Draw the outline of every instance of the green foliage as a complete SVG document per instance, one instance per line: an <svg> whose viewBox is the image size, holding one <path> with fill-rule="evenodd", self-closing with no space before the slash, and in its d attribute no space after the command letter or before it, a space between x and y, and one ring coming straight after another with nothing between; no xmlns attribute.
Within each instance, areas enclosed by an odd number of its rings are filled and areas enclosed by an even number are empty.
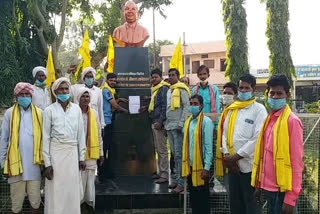
<svg viewBox="0 0 320 214"><path fill-rule="evenodd" d="M160 47L164 45L171 45L174 43L168 40L156 40L155 44L156 56L156 64L154 67L154 48L153 43L150 43L148 46L148 51L149 63L150 69L157 68L158 68L162 69L162 61L160 59Z"/></svg>
<svg viewBox="0 0 320 214"><path fill-rule="evenodd" d="M292 75L295 76L295 69L292 60L290 50L290 37L288 28L289 12L289 0L265 0L267 8L267 28L266 35L268 39L268 47L270 51L270 55L269 57L270 61L269 70L271 75L276 74L285 74L289 79L292 87Z"/></svg>
<svg viewBox="0 0 320 214"><path fill-rule="evenodd" d="M0 3L0 30L1 34L0 47L1 50L0 55L0 97L0 106L10 106L14 102L13 95L13 90L17 82L33 82L32 77L32 68L39 65L45 65L43 57L44 55L41 49L37 35L30 24L30 15L27 8L27 3L24 1L20 1L16 2L11 0L2 0Z"/></svg>
<svg viewBox="0 0 320 214"><path fill-rule="evenodd" d="M305 104L304 109L305 109L307 113L320 113L320 107L319 102L315 102L311 103Z"/></svg>
<svg viewBox="0 0 320 214"><path fill-rule="evenodd" d="M226 42L227 52L226 66L227 64L225 75L229 77L232 82L237 82L242 74L249 73L248 56L247 30L246 12L243 6L245 0L222 0L223 8L223 19L225 28Z"/></svg>

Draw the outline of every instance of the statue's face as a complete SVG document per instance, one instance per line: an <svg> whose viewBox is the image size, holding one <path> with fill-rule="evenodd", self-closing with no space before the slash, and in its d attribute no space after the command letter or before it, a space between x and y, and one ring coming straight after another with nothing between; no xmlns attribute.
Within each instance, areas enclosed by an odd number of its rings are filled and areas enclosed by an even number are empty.
<svg viewBox="0 0 320 214"><path fill-rule="evenodd" d="M124 9L124 13L126 21L131 24L131 23L135 23L138 17L138 10L137 5L133 2L129 2L125 5Z"/></svg>

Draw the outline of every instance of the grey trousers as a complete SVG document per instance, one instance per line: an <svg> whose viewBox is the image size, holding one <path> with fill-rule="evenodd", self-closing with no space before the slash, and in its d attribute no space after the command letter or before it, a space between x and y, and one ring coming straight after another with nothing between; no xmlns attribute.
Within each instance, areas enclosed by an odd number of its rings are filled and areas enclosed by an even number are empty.
<svg viewBox="0 0 320 214"><path fill-rule="evenodd" d="M163 178L168 179L168 175L169 165L168 156L167 139L165 136L165 130L162 129L160 130L155 129L152 124L153 137L155 146L155 149L158 155L158 159L157 163L158 167L158 173L161 178Z"/></svg>
<svg viewBox="0 0 320 214"><path fill-rule="evenodd" d="M176 130L168 130L167 132L171 150L173 154L174 158L175 165L177 177L176 179L177 185L182 186L184 185L184 182L181 176L182 168L182 153L183 137L182 133L178 133L178 131Z"/></svg>

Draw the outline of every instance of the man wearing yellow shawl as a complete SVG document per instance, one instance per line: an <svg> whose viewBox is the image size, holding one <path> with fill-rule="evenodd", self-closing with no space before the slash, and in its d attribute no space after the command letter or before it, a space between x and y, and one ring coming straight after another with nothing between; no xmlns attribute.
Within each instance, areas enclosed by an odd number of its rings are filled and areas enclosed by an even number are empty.
<svg viewBox="0 0 320 214"><path fill-rule="evenodd" d="M169 184L169 188L174 188L173 191L175 193L179 193L183 191L183 186L184 182L181 176L182 158L182 148L183 140L182 129L188 114L189 100L191 94L189 88L183 83L179 82L179 71L173 68L168 70L169 78L169 82L171 85L167 93L167 103L166 114L165 129L166 129L171 150L173 154L174 158L176 173L177 174L176 183Z"/></svg>
<svg viewBox="0 0 320 214"><path fill-rule="evenodd" d="M105 84L101 87L103 99L103 108L104 120L105 124L103 138L103 152L106 158L102 166L98 165L98 173L100 182L105 182L109 178L113 178L114 176L112 163L113 159L113 155L112 150L113 150L112 139L112 116L115 111L128 113L128 110L122 107L117 103L122 102L127 102L127 99L121 98L116 99L116 92L115 88L117 80L117 76L113 73L108 73Z"/></svg>
<svg viewBox="0 0 320 214"><path fill-rule="evenodd" d="M202 111L204 106L202 96L198 95L193 95L190 100L189 110L192 114L186 121L184 125L183 155L182 164L182 177L187 177L188 185L190 192L190 199L192 211L193 214L209 214L209 172L212 161L213 128L212 120L208 117L204 115Z"/></svg>
<svg viewBox="0 0 320 214"><path fill-rule="evenodd" d="M285 75L274 75L267 81L268 89L268 104L272 110L265 121L256 146L251 184L256 188L255 197L257 201L260 201L261 189L264 191L264 195L267 200L268 209L270 214L281 214L279 213L291 214L296 213L295 203L302 191L301 182L302 184L303 161L303 127L299 118L294 114L286 103L290 96L290 87L288 79Z"/></svg>
<svg viewBox="0 0 320 214"><path fill-rule="evenodd" d="M99 158L99 164L102 165L104 160L103 151L103 144L101 132L101 128L99 114L93 109L89 106L91 98L90 91L87 87L83 87L78 89L78 93L76 98L82 111L82 115L84 123L84 131L86 138L86 158L85 156L86 169L83 171L81 171L82 184L83 188L83 196L81 200L81 208L83 214L87 211L92 213L95 206L95 173L97 169L97 161Z"/></svg>
<svg viewBox="0 0 320 214"><path fill-rule="evenodd" d="M255 146L262 126L267 114L265 107L261 104L255 101L253 94L255 89L256 81L255 77L249 74L244 74L240 79L238 86L238 99L226 108L224 110L220 118L218 132L216 154L216 176L223 176L223 168L227 168L228 177L230 210L232 214L238 214L261 213L261 208L252 197L255 190L250 184L251 180L251 175Z"/></svg>
<svg viewBox="0 0 320 214"><path fill-rule="evenodd" d="M12 202L12 213L21 213L25 195L27 195L32 208L32 214L38 213L41 201L40 190L41 175L40 170L40 165L43 164L42 147L42 116L40 110L31 102L33 94L33 89L32 84L20 82L15 86L14 93L16 103L10 108L5 113L2 124L2 128L0 150L0 161L2 170L5 176L8 177L8 182L10 185L10 194Z"/></svg>
<svg viewBox="0 0 320 214"><path fill-rule="evenodd" d="M154 181L159 184L166 183L168 182L169 167L168 156L167 139L165 135L164 124L166 118L167 96L167 92L170 85L162 80L162 73L159 69L155 69L151 71L151 80L152 84L150 102L149 107L145 106L140 109L141 112L148 110L151 120L152 118L152 123L153 139L156 151L158 156L157 161L157 165L158 169L156 174L151 177L158 180Z"/></svg>

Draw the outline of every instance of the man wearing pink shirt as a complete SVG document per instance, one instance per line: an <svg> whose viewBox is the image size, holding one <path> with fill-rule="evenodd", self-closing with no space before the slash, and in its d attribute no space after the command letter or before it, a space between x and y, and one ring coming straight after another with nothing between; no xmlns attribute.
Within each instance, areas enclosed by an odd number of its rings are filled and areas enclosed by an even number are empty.
<svg viewBox="0 0 320 214"><path fill-rule="evenodd" d="M292 214L296 211L295 207L297 198L302 191L301 185L302 181L303 161L303 127L299 118L294 114L286 103L290 96L290 87L288 79L285 75L273 75L267 83L268 87L268 103L272 110L266 119L256 146L251 185L256 187L255 196L256 200L260 202L262 189L267 200L268 209L270 214Z"/></svg>

